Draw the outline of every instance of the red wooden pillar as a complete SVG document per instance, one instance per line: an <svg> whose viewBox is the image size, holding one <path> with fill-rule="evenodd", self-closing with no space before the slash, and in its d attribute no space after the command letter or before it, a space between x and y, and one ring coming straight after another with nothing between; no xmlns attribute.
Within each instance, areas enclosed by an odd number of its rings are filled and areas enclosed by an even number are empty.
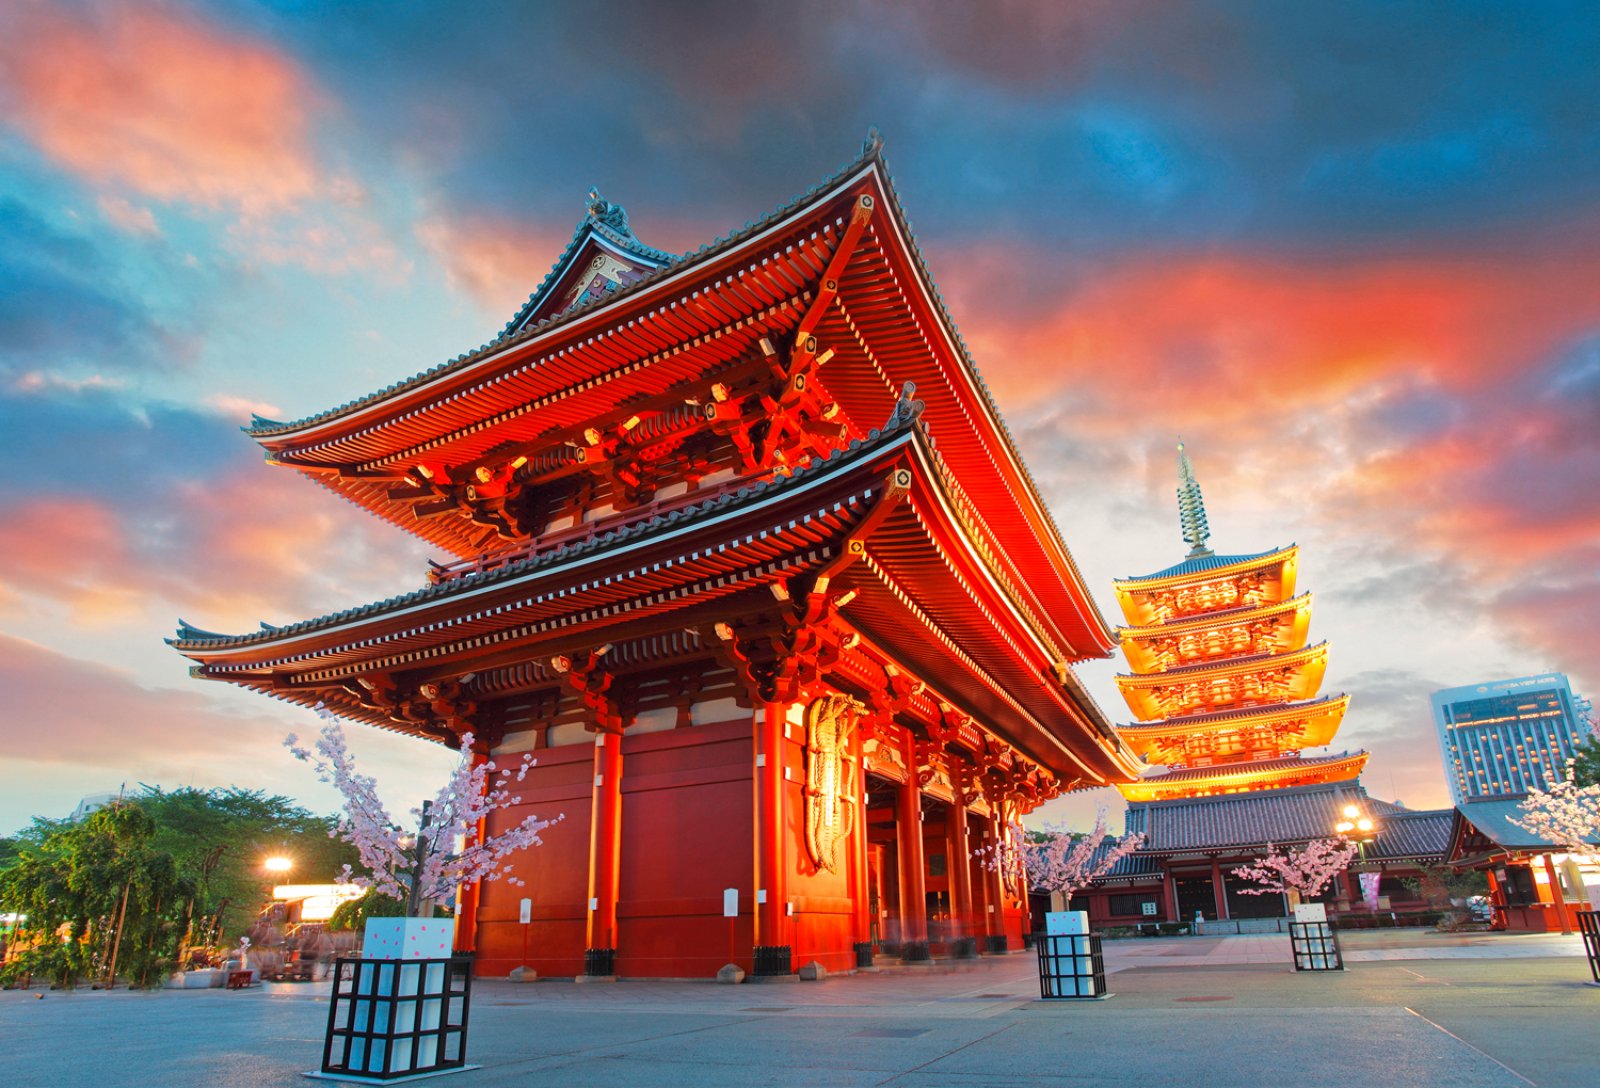
<svg viewBox="0 0 1600 1088"><path fill-rule="evenodd" d="M868 854L868 796L861 729L853 730L849 756L856 769L855 819L850 845L852 912L854 942L859 945L871 941L870 896Z"/></svg>
<svg viewBox="0 0 1600 1088"><path fill-rule="evenodd" d="M897 790L896 828L899 865L902 955L913 960L927 960L927 931L925 865L921 797L922 792L917 777L917 762L912 740L908 731L904 734L903 751L908 772L906 781Z"/></svg>
<svg viewBox="0 0 1600 1088"><path fill-rule="evenodd" d="M1494 868L1490 867L1484 871L1488 882L1491 911L1491 930L1505 930L1508 925L1508 919L1506 911L1506 901L1500 885Z"/></svg>
<svg viewBox="0 0 1600 1088"><path fill-rule="evenodd" d="M458 953L475 952L479 908L481 897L481 881L458 886L455 914L456 922L452 949ZM487 834L487 819L479 819L473 833L477 842L482 842ZM473 766L480 766L487 761L487 754L481 751L474 751Z"/></svg>
<svg viewBox="0 0 1600 1088"><path fill-rule="evenodd" d="M1003 826L998 803L991 802L992 813L987 832L988 857L989 861L985 871L989 904L987 924L988 935L992 938L997 937L1003 942L1007 942L1005 919L1005 878L1003 862Z"/></svg>
<svg viewBox="0 0 1600 1088"><path fill-rule="evenodd" d="M1550 891L1558 922L1563 934L1571 934L1573 931L1569 914L1567 910L1562 886L1550 854L1544 854L1543 861L1548 878Z"/></svg>
<svg viewBox="0 0 1600 1088"><path fill-rule="evenodd" d="M1175 881L1169 868L1163 864L1162 876L1163 898L1162 910L1169 921L1184 921L1179 915L1178 901L1176 895Z"/></svg>
<svg viewBox="0 0 1600 1088"><path fill-rule="evenodd" d="M788 707L778 702L763 703L759 729L760 751L757 756L757 822L758 888L756 912L756 947L787 948L785 858L786 795L784 773L784 731Z"/></svg>
<svg viewBox="0 0 1600 1088"><path fill-rule="evenodd" d="M589 877L589 908L586 932L587 961L585 974L603 976L614 974L614 958L617 945L617 913L619 890L621 824L622 737L619 732L598 732L595 739Z"/></svg>
<svg viewBox="0 0 1600 1088"><path fill-rule="evenodd" d="M961 791L958 787L947 816L947 872L950 878L951 912L955 936L960 939L974 936L973 897L970 862L971 849L967 810Z"/></svg>
<svg viewBox="0 0 1600 1088"><path fill-rule="evenodd" d="M1226 901L1226 892L1219 860L1214 856L1211 860L1211 869L1216 917L1220 920L1229 918Z"/></svg>

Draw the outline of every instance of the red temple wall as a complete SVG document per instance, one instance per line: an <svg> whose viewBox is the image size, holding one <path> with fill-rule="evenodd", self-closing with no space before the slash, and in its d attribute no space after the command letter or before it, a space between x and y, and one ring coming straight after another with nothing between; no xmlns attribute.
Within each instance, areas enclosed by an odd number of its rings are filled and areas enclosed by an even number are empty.
<svg viewBox="0 0 1600 1088"><path fill-rule="evenodd" d="M785 906L775 934L755 933L756 815L752 765L758 712L752 714L721 700L695 705L709 714L750 714L734 720L684 727L634 729L622 737L621 810L615 971L622 977L709 977L730 960L750 972L754 945L789 945L794 968L815 960L831 971L848 971L855 965L854 943L861 940L854 905L855 887L866 887L854 841L839 842L834 870L819 869L810 857L806 839L806 759L801 707L791 707L780 755L784 769L785 812L782 898ZM483 976L502 976L523 962L545 977L583 974L588 935L589 870L595 747L591 734L580 741L534 751L537 763L517 787L522 803L493 817L491 831L502 830L532 812L544 817L565 816L543 834L544 844L516 857L513 872L526 886L500 881L485 884L478 911L476 971ZM988 933L990 876L969 859L973 895L972 936ZM925 856L944 855L947 868L955 864L944 824L931 816L923 828ZM1007 899L996 913L1013 947L1020 947L1024 916ZM518 904L524 896L534 901L525 960ZM738 888L740 913L731 926L723 914L723 892ZM971 820L971 845L981 844L987 820ZM925 877L930 893L948 889L949 877ZM896 879L892 871L883 875L891 914ZM865 835L865 821L855 813L851 837ZM499 756L501 764L513 764L518 756ZM851 791L860 786L858 763ZM961 935L947 929L929 936ZM898 927L881 935L893 940Z"/></svg>
<svg viewBox="0 0 1600 1088"><path fill-rule="evenodd" d="M576 975L583 970L593 762L593 744L579 744L536 751L537 763L520 783L507 783L522 803L493 814L489 829L492 834L521 822L530 812L548 820L562 813L563 818L542 833L543 844L513 856L512 875L527 883L520 887L506 879L484 882L478 915L476 971L482 975L504 975L523 962L524 927L518 921L521 898L533 900L532 922L528 929L529 965L541 975ZM496 763L503 767L516 765L521 756L497 756Z"/></svg>
<svg viewBox="0 0 1600 1088"><path fill-rule="evenodd" d="M729 961L729 923L723 916L723 890L740 888L740 912L734 935L735 961L750 970L753 853L752 734L749 720L625 737L623 749L623 804L617 972L621 976L708 977Z"/></svg>

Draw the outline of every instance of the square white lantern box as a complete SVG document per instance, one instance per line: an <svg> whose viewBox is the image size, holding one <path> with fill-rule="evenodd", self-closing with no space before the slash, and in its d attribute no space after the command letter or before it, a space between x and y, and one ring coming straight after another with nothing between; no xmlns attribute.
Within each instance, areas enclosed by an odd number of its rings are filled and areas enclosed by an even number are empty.
<svg viewBox="0 0 1600 1088"><path fill-rule="evenodd" d="M1090 950L1088 913L1084 911L1061 911L1045 913L1045 935L1056 940L1047 940L1046 982L1050 989L1050 996L1073 997L1099 997L1095 987Z"/></svg>
<svg viewBox="0 0 1600 1088"><path fill-rule="evenodd" d="M1088 933L1088 915L1086 911L1062 911L1045 913L1046 934L1051 936L1084 935Z"/></svg>
<svg viewBox="0 0 1600 1088"><path fill-rule="evenodd" d="M1304 949L1296 949L1294 953L1297 967L1303 970L1332 970L1335 966L1334 958L1330 951L1316 950L1326 947L1320 943L1314 945L1308 943ZM1321 931L1328 934L1327 939L1331 946L1332 937L1326 926L1327 918L1326 905L1322 903L1301 903L1294 906L1294 921L1298 923L1321 924Z"/></svg>
<svg viewBox="0 0 1600 1088"><path fill-rule="evenodd" d="M453 952L454 918L367 918L364 935L360 974L356 994L397 999L394 1010L394 1036L419 1030L430 1030L439 1028L445 1007L442 995L406 1001L417 994L443 994L446 978L446 964L408 964L403 961L448 959ZM414 1040L422 1052L412 1055L412 1038L393 1038L386 1043L394 1047L394 1055L385 1054L386 1040L374 1039L371 1054L362 1054L362 1040L352 1041L351 1068L380 1072L393 1069L432 1065L436 1061L437 1036L422 1036ZM374 1017L388 1018L388 1003L357 1000L352 1009L352 1024L358 1030L365 1030ZM402 961L395 964L370 961Z"/></svg>
<svg viewBox="0 0 1600 1088"><path fill-rule="evenodd" d="M433 918L369 917L366 921L362 952L364 959L441 959L451 957L454 932L454 920Z"/></svg>

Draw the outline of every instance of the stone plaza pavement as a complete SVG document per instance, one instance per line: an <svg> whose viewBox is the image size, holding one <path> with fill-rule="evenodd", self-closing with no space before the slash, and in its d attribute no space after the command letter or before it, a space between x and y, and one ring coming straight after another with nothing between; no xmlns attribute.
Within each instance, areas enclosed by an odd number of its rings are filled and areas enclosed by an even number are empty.
<svg viewBox="0 0 1600 1088"><path fill-rule="evenodd" d="M873 1085L997 1088L1063 1085L1196 1086L1572 1086L1600 1085L1600 988L1593 987L1576 938L1523 935L1445 936L1412 930L1346 934L1347 972L1295 974L1284 936L1201 937L1105 942L1111 1000L1039 1002L1032 955L987 958L969 965L893 969L812 983L719 986L700 982L629 982L585 987L552 980L529 985L475 983L468 1053L483 1068L438 1079L440 1086ZM325 984L271 984L247 991L0 993L0 1086L7 1088L282 1086L323 1084L299 1076L318 1062L327 1009Z"/></svg>

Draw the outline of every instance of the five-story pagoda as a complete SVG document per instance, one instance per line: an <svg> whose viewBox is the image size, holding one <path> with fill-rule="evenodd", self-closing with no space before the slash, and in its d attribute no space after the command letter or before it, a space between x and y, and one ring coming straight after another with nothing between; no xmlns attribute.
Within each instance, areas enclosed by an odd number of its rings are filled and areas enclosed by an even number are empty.
<svg viewBox="0 0 1600 1088"><path fill-rule="evenodd" d="M516 865L526 888L497 882L462 894L457 937L486 975L523 964L552 975L710 976L731 959L758 974L785 974L811 960L838 971L890 951L911 962L1020 944L1027 892L973 860L1019 815L1066 789L1131 781L1140 764L1076 680L1074 663L1104 657L1115 644L927 274L873 138L857 161L792 203L690 254L672 255L639 242L621 208L596 195L550 275L493 342L354 402L293 422L256 420L249 433L280 464L450 553L419 589L319 618L232 636L181 625L174 643L198 675L454 747L470 732L479 759L538 756L514 806L496 819L565 814Z"/></svg>
<svg viewBox="0 0 1600 1088"><path fill-rule="evenodd" d="M1130 801L1168 800L1356 780L1368 756L1365 752L1307 758L1301 750L1330 743L1348 706L1348 695L1318 697L1328 651L1326 642L1307 645L1312 599L1309 593L1296 594L1297 545L1246 555L1217 555L1207 546L1210 536L1202 494L1187 453L1180 442L1178 503L1183 539L1192 549L1182 562L1150 575L1117 580L1113 586L1128 625L1117 633L1132 673L1115 680L1138 723L1119 728L1120 735L1145 761L1168 769L1119 787Z"/></svg>

